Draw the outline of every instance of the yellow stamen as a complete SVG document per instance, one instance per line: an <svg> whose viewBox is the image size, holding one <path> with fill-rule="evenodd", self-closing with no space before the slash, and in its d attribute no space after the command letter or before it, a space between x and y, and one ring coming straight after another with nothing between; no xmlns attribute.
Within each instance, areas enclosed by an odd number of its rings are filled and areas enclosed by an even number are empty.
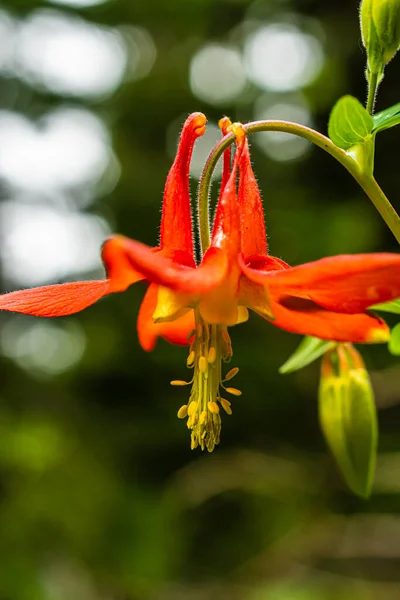
<svg viewBox="0 0 400 600"><path fill-rule="evenodd" d="M199 421L200 425L202 425L206 422L207 418L207 410L206 412L205 410L201 412ZM203 436L205 437L206 433L208 432L204 431L202 435Z"/></svg>
<svg viewBox="0 0 400 600"><path fill-rule="evenodd" d="M188 358L186 363L188 367L192 366L194 362L195 356L195 352L192 350L189 354Z"/></svg>
<svg viewBox="0 0 400 600"><path fill-rule="evenodd" d="M199 368L200 372L204 374L207 373L208 369L208 362L205 356L201 356L199 359Z"/></svg>
<svg viewBox="0 0 400 600"><path fill-rule="evenodd" d="M223 341L230 344L231 342L231 341L230 337L226 329L224 329L221 334L222 336Z"/></svg>
<svg viewBox="0 0 400 600"><path fill-rule="evenodd" d="M209 364L213 364L215 361L217 356L216 349L213 347L212 346L209 350L208 357L208 362Z"/></svg>
<svg viewBox="0 0 400 600"><path fill-rule="evenodd" d="M196 401L191 401L188 407L188 414L191 418L197 411L198 407L198 402Z"/></svg>
<svg viewBox="0 0 400 600"><path fill-rule="evenodd" d="M215 401L212 401L208 402L208 408L210 412L214 414L218 414L219 413L219 409L218 405Z"/></svg>
<svg viewBox="0 0 400 600"><path fill-rule="evenodd" d="M226 413L229 415L233 414L232 413L231 404L228 400L221 398L220 397L220 401L221 405Z"/></svg>
<svg viewBox="0 0 400 600"><path fill-rule="evenodd" d="M229 362L231 358L232 354L232 349L231 340L229 335L226 329L223 329L221 335L222 335L223 343L223 358L225 362Z"/></svg>
<svg viewBox="0 0 400 600"><path fill-rule="evenodd" d="M242 393L239 389L235 388L234 388L228 387L230 388L225 388L226 392L233 395L238 396L242 395Z"/></svg>
<svg viewBox="0 0 400 600"><path fill-rule="evenodd" d="M182 380L172 380L171 382L170 380L170 385L175 386L184 386L189 384L191 382L187 382Z"/></svg>
<svg viewBox="0 0 400 600"><path fill-rule="evenodd" d="M227 381L231 379L236 376L236 375L239 371L239 368L235 367L236 368L233 368L226 374L224 382L225 381Z"/></svg>
<svg viewBox="0 0 400 600"><path fill-rule="evenodd" d="M192 387L189 402L178 411L178 417L183 418L187 415L187 426L191 433L191 448L200 448L212 452L220 440L221 423L220 406L228 414L232 413L229 401L220 398L220 388L224 387L223 383L238 373L238 368L231 369L228 373L226 379L222 378L221 368L222 360L226 361L230 360L232 353L231 341L225 325L210 325L204 322L200 315L199 311L195 309L196 328L194 337L191 341L189 355L187 361L187 366L193 369ZM235 388L228 388L226 391L235 395L240 395L240 391ZM187 383L180 380L174 380L172 385L183 385Z"/></svg>
<svg viewBox="0 0 400 600"><path fill-rule="evenodd" d="M188 413L188 407L187 405L183 405L183 407L182 405L178 411L177 415L179 419L185 419Z"/></svg>

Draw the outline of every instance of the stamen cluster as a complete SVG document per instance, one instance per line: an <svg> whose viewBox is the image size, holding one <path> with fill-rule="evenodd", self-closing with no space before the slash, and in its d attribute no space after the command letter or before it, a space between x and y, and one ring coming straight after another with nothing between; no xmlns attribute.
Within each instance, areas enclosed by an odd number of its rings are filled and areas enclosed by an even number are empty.
<svg viewBox="0 0 400 600"><path fill-rule="evenodd" d="M229 394L237 396L241 395L241 391L236 388L225 387L225 383L232 379L239 372L238 368L231 368L223 379L222 374L222 362L230 362L232 355L232 345L226 326L218 325L210 325L204 322L198 311L195 311L196 327L191 336L191 341L187 363L188 368L193 368L193 378L188 382L177 380L171 381L171 385L179 386L193 384L188 402L178 410L177 417L183 419L187 418L187 426L191 431L191 449L199 447L203 450L213 451L215 446L219 444L221 427L220 406L227 414L232 415L231 402L221 396L221 388Z"/></svg>

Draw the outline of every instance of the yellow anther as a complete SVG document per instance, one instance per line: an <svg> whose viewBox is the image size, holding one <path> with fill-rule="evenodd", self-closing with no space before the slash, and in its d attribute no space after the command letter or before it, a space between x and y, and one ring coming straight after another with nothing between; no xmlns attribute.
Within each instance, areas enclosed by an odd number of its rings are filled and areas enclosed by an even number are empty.
<svg viewBox="0 0 400 600"><path fill-rule="evenodd" d="M177 413L177 417L180 419L185 419L188 413L188 406L186 405L182 405L184 406L181 406Z"/></svg>
<svg viewBox="0 0 400 600"><path fill-rule="evenodd" d="M230 336L229 335L226 329L223 329L221 333L223 341L230 344L231 342Z"/></svg>
<svg viewBox="0 0 400 600"><path fill-rule="evenodd" d="M188 356L187 361L186 363L189 368L192 364L193 365L195 357L195 351L191 351Z"/></svg>
<svg viewBox="0 0 400 600"><path fill-rule="evenodd" d="M220 425L221 423L221 418L218 410L218 413L214 413L212 416L212 420L214 424Z"/></svg>
<svg viewBox="0 0 400 600"><path fill-rule="evenodd" d="M207 372L208 368L208 362L205 356L201 356L199 359L199 360L198 364L200 372L204 374Z"/></svg>
<svg viewBox="0 0 400 600"><path fill-rule="evenodd" d="M200 415L200 417L199 421L200 425L202 425L206 422L207 418L207 411L204 410Z"/></svg>
<svg viewBox="0 0 400 600"><path fill-rule="evenodd" d="M182 380L172 380L171 382L170 380L170 385L175 386L184 386L189 384L191 382L187 382Z"/></svg>
<svg viewBox="0 0 400 600"><path fill-rule="evenodd" d="M242 395L242 393L239 389L235 388L234 388L228 387L230 388L225 388L226 392L233 395L238 396Z"/></svg>
<svg viewBox="0 0 400 600"><path fill-rule="evenodd" d="M223 355L224 361L229 361L231 356L232 356L232 349L231 340L227 330L223 330L221 333L224 344Z"/></svg>
<svg viewBox="0 0 400 600"><path fill-rule="evenodd" d="M211 347L209 350L208 355L208 362L209 364L213 364L215 362L217 354L216 351L215 347Z"/></svg>
<svg viewBox="0 0 400 600"><path fill-rule="evenodd" d="M193 401L189 404L187 412L189 416L190 417L191 417L197 412L198 408L198 403L197 401Z"/></svg>
<svg viewBox="0 0 400 600"><path fill-rule="evenodd" d="M209 403L208 401L208 408L210 412L214 414L218 414L219 412L219 408L218 404L214 401L210 401Z"/></svg>
<svg viewBox="0 0 400 600"><path fill-rule="evenodd" d="M220 401L221 405L226 413L229 415L233 414L232 413L231 404L228 400L221 398L220 397Z"/></svg>
<svg viewBox="0 0 400 600"><path fill-rule="evenodd" d="M233 368L226 374L224 382L225 381L227 381L231 379L239 372L239 368L235 367L236 368Z"/></svg>
<svg viewBox="0 0 400 600"><path fill-rule="evenodd" d="M196 449L198 445L198 441L196 436L192 434L191 443L191 448L192 450Z"/></svg>

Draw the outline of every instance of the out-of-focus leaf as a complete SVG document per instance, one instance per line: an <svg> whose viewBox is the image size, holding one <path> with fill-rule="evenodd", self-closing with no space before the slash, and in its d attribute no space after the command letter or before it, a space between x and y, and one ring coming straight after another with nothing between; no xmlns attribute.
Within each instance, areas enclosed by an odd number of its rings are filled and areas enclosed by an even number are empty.
<svg viewBox="0 0 400 600"><path fill-rule="evenodd" d="M393 106L388 108L373 115L373 124L374 122L373 132L378 132L395 126L400 124L400 103L398 103Z"/></svg>
<svg viewBox="0 0 400 600"><path fill-rule="evenodd" d="M347 95L339 99L333 108L330 116L328 128L328 134L332 141L339 147L346 150L355 145L366 142L369 139L374 127L374 122L371 116L358 100L351 96Z"/></svg>
<svg viewBox="0 0 400 600"><path fill-rule="evenodd" d="M388 347L391 354L398 356L400 356L400 323L398 323L392 330L390 339Z"/></svg>
<svg viewBox="0 0 400 600"><path fill-rule="evenodd" d="M369 307L373 310L376 310L386 312L397 314L400 314L400 299L394 301L378 304L371 307Z"/></svg>
<svg viewBox="0 0 400 600"><path fill-rule="evenodd" d="M335 345L335 342L332 342L309 336L305 336L295 351L280 368L279 371L282 374L290 373L300 369L306 366L321 356Z"/></svg>
<svg viewBox="0 0 400 600"><path fill-rule="evenodd" d="M376 460L378 431L376 409L373 392L366 369L356 369L342 377L330 376L322 379L319 392L319 412L321 426L328 444L341 471L348 485L353 492L365 498L370 496Z"/></svg>

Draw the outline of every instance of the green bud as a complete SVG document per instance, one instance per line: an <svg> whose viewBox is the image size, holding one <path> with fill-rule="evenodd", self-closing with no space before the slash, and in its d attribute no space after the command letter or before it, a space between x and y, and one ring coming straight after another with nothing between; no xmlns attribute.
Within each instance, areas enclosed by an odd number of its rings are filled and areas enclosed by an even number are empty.
<svg viewBox="0 0 400 600"><path fill-rule="evenodd" d="M368 62L368 71L382 77L384 66L394 57L400 46L400 0L362 0L360 10L360 19L362 40L367 52Z"/></svg>
<svg viewBox="0 0 400 600"><path fill-rule="evenodd" d="M358 352L349 344L339 344L336 349L327 353L323 359L319 395L319 413L321 426L327 442L347 484L354 493L363 497L370 495L375 467L377 446L377 418L373 392L367 371Z"/></svg>

